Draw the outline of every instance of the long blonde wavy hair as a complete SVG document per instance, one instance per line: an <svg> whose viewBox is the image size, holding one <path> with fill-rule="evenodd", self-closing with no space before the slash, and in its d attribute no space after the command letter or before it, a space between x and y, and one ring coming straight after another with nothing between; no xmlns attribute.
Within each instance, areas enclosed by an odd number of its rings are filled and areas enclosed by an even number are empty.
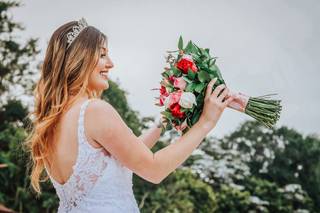
<svg viewBox="0 0 320 213"><path fill-rule="evenodd" d="M63 25L56 30L50 39L46 52L44 61L41 68L41 75L33 92L34 93L35 103L34 109L29 115L32 121L30 128L31 130L26 140L26 145L30 153L31 159L31 171L30 178L33 189L39 194L41 193L40 182L48 180L48 176L45 171L45 165L50 165L50 156L54 150L54 146L48 139L53 133L61 115L80 95L87 94L89 98L100 98L102 91L89 91L88 86L89 76L97 64L100 54L100 49L104 42L108 42L106 36L94 27L91 26L84 28L67 49L67 35L77 23L76 20Z"/></svg>

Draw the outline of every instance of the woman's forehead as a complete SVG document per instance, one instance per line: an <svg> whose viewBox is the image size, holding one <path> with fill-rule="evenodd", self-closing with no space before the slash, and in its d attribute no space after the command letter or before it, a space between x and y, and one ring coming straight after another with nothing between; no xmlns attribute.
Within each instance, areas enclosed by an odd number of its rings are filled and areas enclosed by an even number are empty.
<svg viewBox="0 0 320 213"><path fill-rule="evenodd" d="M101 47L101 50L106 51L108 50L107 43L106 41L104 42L103 43L100 47Z"/></svg>

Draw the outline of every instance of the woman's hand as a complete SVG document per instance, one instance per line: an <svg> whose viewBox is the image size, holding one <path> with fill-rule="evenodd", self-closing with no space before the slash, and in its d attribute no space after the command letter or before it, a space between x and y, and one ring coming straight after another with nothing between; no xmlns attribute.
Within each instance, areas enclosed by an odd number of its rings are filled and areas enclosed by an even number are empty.
<svg viewBox="0 0 320 213"><path fill-rule="evenodd" d="M204 103L203 111L199 120L201 120L206 123L210 123L211 127L214 128L224 110L228 105L234 98L234 96L228 96L229 92L229 89L223 84L222 84L218 86L212 91L213 86L217 80L216 78L210 81L207 87L205 96Z"/></svg>

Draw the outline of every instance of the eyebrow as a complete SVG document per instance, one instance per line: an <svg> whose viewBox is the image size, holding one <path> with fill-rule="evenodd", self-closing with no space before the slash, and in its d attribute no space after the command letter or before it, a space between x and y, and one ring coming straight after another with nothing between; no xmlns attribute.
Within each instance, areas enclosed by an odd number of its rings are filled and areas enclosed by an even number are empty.
<svg viewBox="0 0 320 213"><path fill-rule="evenodd" d="M101 49L105 51L107 51L109 50L105 47L101 46Z"/></svg>

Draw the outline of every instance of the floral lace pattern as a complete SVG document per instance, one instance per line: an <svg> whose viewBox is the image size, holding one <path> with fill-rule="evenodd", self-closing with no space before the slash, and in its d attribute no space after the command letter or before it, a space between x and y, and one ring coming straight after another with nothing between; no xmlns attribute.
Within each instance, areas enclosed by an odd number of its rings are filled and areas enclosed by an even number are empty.
<svg viewBox="0 0 320 213"><path fill-rule="evenodd" d="M85 135L84 126L84 113L89 101L87 101L81 106L79 115L78 126L78 154L75 165L73 167L73 172L69 179L68 179L66 183L62 184L59 183L50 177L53 184L60 199L60 204L66 213L72 210L71 209L79 205L82 200L90 191L96 183L99 178L107 166L107 160L102 151L102 149L98 149L94 148L88 143Z"/></svg>
<svg viewBox="0 0 320 213"><path fill-rule="evenodd" d="M82 104L79 115L78 124L78 153L75 165L73 167L73 172L69 179L63 184L61 184L56 181L49 175L60 201L58 212L93 212L97 213L108 212L129 212L140 213L139 209L133 194L132 185L132 171L124 166L112 156L110 157L105 155L103 148L95 148L90 145L85 135L84 118L85 110L90 101L90 99Z"/></svg>

